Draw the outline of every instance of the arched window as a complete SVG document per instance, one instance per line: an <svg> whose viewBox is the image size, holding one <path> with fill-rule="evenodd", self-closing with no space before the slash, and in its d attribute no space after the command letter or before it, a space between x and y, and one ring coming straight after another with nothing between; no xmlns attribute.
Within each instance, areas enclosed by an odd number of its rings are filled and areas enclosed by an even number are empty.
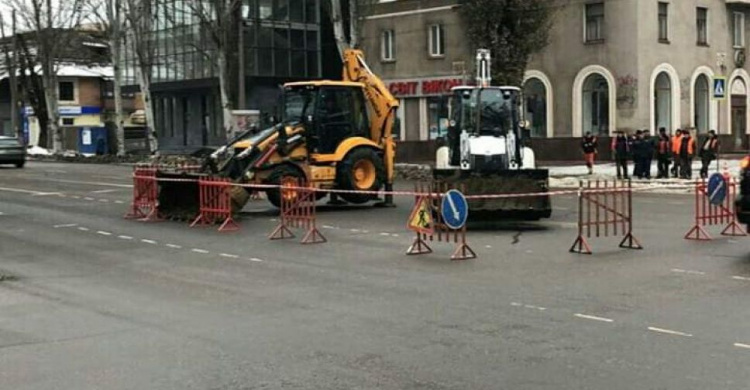
<svg viewBox="0 0 750 390"><path fill-rule="evenodd" d="M696 79L694 89L695 87L694 108L694 114L695 116L694 121L697 132L701 134L706 134L710 130L710 110L709 112L710 102L709 81L706 75L702 74Z"/></svg>
<svg viewBox="0 0 750 390"><path fill-rule="evenodd" d="M605 135L609 134L609 120L610 116L609 107L609 85L606 79L600 74L591 74L584 80L582 95L583 108L582 112L583 126L583 134L590 132L597 135Z"/></svg>
<svg viewBox="0 0 750 390"><path fill-rule="evenodd" d="M547 101L547 91L543 82L537 78L533 77L527 80L524 85L524 115L526 120L530 122L531 132L532 137L537 137L542 138L547 136L547 108L549 103Z"/></svg>
<svg viewBox="0 0 750 390"><path fill-rule="evenodd" d="M663 127L669 131L672 127L672 87L670 77L666 72L662 72L657 76L653 93L655 111L654 120L654 125L657 130Z"/></svg>

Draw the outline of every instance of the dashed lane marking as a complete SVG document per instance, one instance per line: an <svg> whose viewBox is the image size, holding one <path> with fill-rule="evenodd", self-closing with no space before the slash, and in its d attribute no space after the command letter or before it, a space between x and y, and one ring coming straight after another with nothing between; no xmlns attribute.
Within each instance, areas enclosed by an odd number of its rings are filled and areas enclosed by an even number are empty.
<svg viewBox="0 0 750 390"><path fill-rule="evenodd" d="M155 245L158 244L156 241L147 239L141 239L140 241L144 243Z"/></svg>
<svg viewBox="0 0 750 390"><path fill-rule="evenodd" d="M94 201L96 199L89 197L85 197L82 199L90 201Z"/></svg>
<svg viewBox="0 0 750 390"><path fill-rule="evenodd" d="M736 276L732 276L732 279L736 280L745 281L750 281L750 277Z"/></svg>
<svg viewBox="0 0 750 390"><path fill-rule="evenodd" d="M111 189L107 189L103 190L91 191L91 193L98 194L109 193L118 191L119 190Z"/></svg>
<svg viewBox="0 0 750 390"><path fill-rule="evenodd" d="M37 197L38 196L59 196L64 197L64 195L62 193L58 192L39 192L32 195L33 196Z"/></svg>
<svg viewBox="0 0 750 390"><path fill-rule="evenodd" d="M706 273L702 271L698 271L690 270L679 269L675 268L676 269L671 269L672 272L677 273L687 274L694 275L706 275Z"/></svg>
<svg viewBox="0 0 750 390"><path fill-rule="evenodd" d="M118 238L125 240L133 240L133 237L124 235L119 235Z"/></svg>
<svg viewBox="0 0 750 390"><path fill-rule="evenodd" d="M167 247L174 249L182 249L182 246L174 244L166 244Z"/></svg>
<svg viewBox="0 0 750 390"><path fill-rule="evenodd" d="M78 230L83 231L89 231L89 229L85 227L78 227Z"/></svg>
<svg viewBox="0 0 750 390"><path fill-rule="evenodd" d="M614 322L614 320L613 319L596 316L583 314L579 313L574 314L574 316L578 318L596 321L610 323Z"/></svg>
<svg viewBox="0 0 750 390"><path fill-rule="evenodd" d="M524 304L516 302L511 302L511 306L517 307L521 307L525 308L530 309L541 311L546 311L547 309L548 308L532 305Z"/></svg>
<svg viewBox="0 0 750 390"><path fill-rule="evenodd" d="M647 329L654 332L660 333L677 336L688 337L693 337L693 335L691 334L678 331L661 328L653 327L648 327Z"/></svg>
<svg viewBox="0 0 750 390"><path fill-rule="evenodd" d="M239 258L239 256L238 255L223 253L220 254L221 257L230 258Z"/></svg>
<svg viewBox="0 0 750 390"><path fill-rule="evenodd" d="M191 249L191 251L196 253L207 254L209 253L209 251L202 249L195 248Z"/></svg>
<svg viewBox="0 0 750 390"><path fill-rule="evenodd" d="M734 346L738 348L746 349L750 349L750 345L742 343L734 343Z"/></svg>
<svg viewBox="0 0 750 390"><path fill-rule="evenodd" d="M258 258L250 258L249 260L253 262L263 262L263 260Z"/></svg>
<svg viewBox="0 0 750 390"><path fill-rule="evenodd" d="M57 229L58 228L63 228L74 227L78 225L76 224L61 224L59 225L54 225L53 227ZM0 213L1 216L3 214L1 213Z"/></svg>
<svg viewBox="0 0 750 390"><path fill-rule="evenodd" d="M71 180L53 179L45 178L44 180L48 182L57 182L64 183L79 184L96 186L124 188L132 188L132 185L115 183L101 182L77 181Z"/></svg>
<svg viewBox="0 0 750 390"><path fill-rule="evenodd" d="M107 199L100 199L98 201L103 203L107 203L110 201Z"/></svg>
<svg viewBox="0 0 750 390"><path fill-rule="evenodd" d="M101 231L97 231L97 235L98 234L105 236L111 236L112 234L111 232Z"/></svg>
<svg viewBox="0 0 750 390"><path fill-rule="evenodd" d="M123 204L126 202L119 200L115 200L114 203L119 204Z"/></svg>

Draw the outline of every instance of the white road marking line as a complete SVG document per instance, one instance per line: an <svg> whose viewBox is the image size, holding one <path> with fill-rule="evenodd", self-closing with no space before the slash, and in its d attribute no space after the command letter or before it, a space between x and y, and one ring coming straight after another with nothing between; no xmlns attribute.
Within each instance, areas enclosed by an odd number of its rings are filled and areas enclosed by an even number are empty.
<svg viewBox="0 0 750 390"><path fill-rule="evenodd" d="M370 232L367 230L362 230L363 235L364 234L368 234Z"/></svg>
<svg viewBox="0 0 750 390"><path fill-rule="evenodd" d="M78 230L83 231L89 231L89 229L84 227L78 227Z"/></svg>
<svg viewBox="0 0 750 390"><path fill-rule="evenodd" d="M239 258L239 256L231 254L223 253L220 254L221 257L232 258Z"/></svg>
<svg viewBox="0 0 750 390"><path fill-rule="evenodd" d="M119 204L123 204L126 202L119 200L115 200L114 203Z"/></svg>
<svg viewBox="0 0 750 390"><path fill-rule="evenodd" d="M89 197L85 197L82 199L90 201L94 201L96 199Z"/></svg>
<svg viewBox="0 0 750 390"><path fill-rule="evenodd" d="M555 207L552 209L559 211L567 211L571 209L568 207Z"/></svg>
<svg viewBox="0 0 750 390"><path fill-rule="evenodd" d="M322 228L327 229L337 229L333 226L327 225L322 225Z"/></svg>
<svg viewBox="0 0 750 390"><path fill-rule="evenodd" d="M107 199L100 199L98 201L103 203L107 203L110 201Z"/></svg>
<svg viewBox="0 0 750 390"><path fill-rule="evenodd" d="M99 194L115 192L119 190L111 189L107 189L105 190L91 191L91 193Z"/></svg>
<svg viewBox="0 0 750 390"><path fill-rule="evenodd" d="M514 302L511 302L511 306L518 307L524 306L520 303Z"/></svg>
<svg viewBox="0 0 750 390"><path fill-rule="evenodd" d="M360 230L358 229L350 229L351 232L356 233L360 232Z"/></svg>
<svg viewBox="0 0 750 390"><path fill-rule="evenodd" d="M679 269L673 269L670 271L677 273L681 273L695 275L704 275L707 273L700 271L689 270Z"/></svg>
<svg viewBox="0 0 750 390"><path fill-rule="evenodd" d="M579 318L597 321L611 323L615 321L612 319L601 317L576 313L574 316Z"/></svg>
<svg viewBox="0 0 750 390"><path fill-rule="evenodd" d="M390 233L385 232L381 232L380 235L383 236L390 236Z"/></svg>
<svg viewBox="0 0 750 390"><path fill-rule="evenodd" d="M132 185L121 184L115 183L97 182L79 181L70 180L54 179L50 179L46 178L43 180L50 182L58 182L63 183L80 184L98 186L110 187L127 188L132 188Z"/></svg>
<svg viewBox="0 0 750 390"><path fill-rule="evenodd" d="M391 234L392 237L399 237L399 235L397 234Z"/></svg>
<svg viewBox="0 0 750 390"><path fill-rule="evenodd" d="M741 343L734 343L734 346L740 348L746 349L750 349L750 345Z"/></svg>
<svg viewBox="0 0 750 390"><path fill-rule="evenodd" d="M81 198L80 196L72 195L71 198L76 199L81 199Z"/></svg>
<svg viewBox="0 0 750 390"><path fill-rule="evenodd" d="M153 240L145 239L141 239L140 241L144 243L155 245L157 244L157 242Z"/></svg>
<svg viewBox="0 0 750 390"><path fill-rule="evenodd" d="M196 253L207 254L209 253L209 251L201 249L195 248L194 247L191 251Z"/></svg>
<svg viewBox="0 0 750 390"><path fill-rule="evenodd" d="M532 309L541 311L545 311L546 309L547 308L531 305L524 305L524 307L528 309Z"/></svg>
<svg viewBox="0 0 750 390"><path fill-rule="evenodd" d="M263 260L258 258L250 258L249 260L253 262L263 262Z"/></svg>
<svg viewBox="0 0 750 390"><path fill-rule="evenodd" d="M167 247L175 249L181 249L182 247L183 246L172 244L166 244Z"/></svg>
<svg viewBox="0 0 750 390"><path fill-rule="evenodd" d="M97 235L98 234L106 236L111 236L112 234L112 233L104 231L97 231Z"/></svg>
<svg viewBox="0 0 750 390"><path fill-rule="evenodd" d="M118 238L125 240L133 240L133 237L124 235L119 235Z"/></svg>
<svg viewBox="0 0 750 390"><path fill-rule="evenodd" d="M23 193L28 194L36 195L45 193L37 191L22 189L16 188L0 187L0 191L11 192Z"/></svg>
<svg viewBox="0 0 750 390"><path fill-rule="evenodd" d="M486 245L485 248L490 249L493 247L490 245Z"/></svg>
<svg viewBox="0 0 750 390"><path fill-rule="evenodd" d="M54 228L61 228L74 227L78 225L76 224L62 224L60 225L54 225ZM1 213L0 213L1 216L3 214Z"/></svg>
<svg viewBox="0 0 750 390"><path fill-rule="evenodd" d="M62 196L62 194L58 192L49 192L47 193L43 192L39 192L32 195L33 196Z"/></svg>
<svg viewBox="0 0 750 390"><path fill-rule="evenodd" d="M746 281L750 281L750 279L749 277L737 276L732 276L732 279L737 280Z"/></svg>
<svg viewBox="0 0 750 390"><path fill-rule="evenodd" d="M685 337L691 337L694 335L686 333L672 330L654 327L648 327L647 329L652 331L655 332Z"/></svg>

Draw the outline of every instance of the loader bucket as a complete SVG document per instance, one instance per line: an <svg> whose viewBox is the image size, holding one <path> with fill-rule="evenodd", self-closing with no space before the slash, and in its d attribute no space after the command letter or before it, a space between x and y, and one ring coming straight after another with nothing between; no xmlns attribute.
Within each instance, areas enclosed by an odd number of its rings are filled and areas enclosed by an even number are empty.
<svg viewBox="0 0 750 390"><path fill-rule="evenodd" d="M161 171L157 171L157 179L168 179L165 181L159 181L159 188L158 207L159 215L164 218L176 220L192 220L199 214L200 208L200 197L198 179L202 177L207 177L207 174L197 173L177 173ZM240 212L251 196L241 187L232 187L230 190L232 201L232 210L236 213ZM168 181L172 179L175 181Z"/></svg>
<svg viewBox="0 0 750 390"><path fill-rule="evenodd" d="M518 197L491 199L469 199L469 218L473 221L494 220L535 220L551 217L551 202L548 194L547 196L549 172L545 169L530 169L528 170L504 170L488 174L468 171L454 170L434 170L434 178L439 182L443 182L458 188L465 188L465 195L522 194L541 193L545 195L529 197Z"/></svg>

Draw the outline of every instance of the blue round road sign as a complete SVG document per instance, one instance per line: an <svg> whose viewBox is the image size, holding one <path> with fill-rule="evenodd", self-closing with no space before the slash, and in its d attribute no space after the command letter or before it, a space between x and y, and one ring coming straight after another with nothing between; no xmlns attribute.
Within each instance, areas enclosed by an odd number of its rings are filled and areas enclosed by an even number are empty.
<svg viewBox="0 0 750 390"><path fill-rule="evenodd" d="M725 201L727 194L727 182L724 176L719 173L714 173L709 179L707 187L707 194L709 198L709 202L714 205L721 205Z"/></svg>
<svg viewBox="0 0 750 390"><path fill-rule="evenodd" d="M456 230L461 229L466 223L468 216L468 204L464 195L459 190L450 190L443 196L441 207L441 213L444 223L450 228Z"/></svg>

